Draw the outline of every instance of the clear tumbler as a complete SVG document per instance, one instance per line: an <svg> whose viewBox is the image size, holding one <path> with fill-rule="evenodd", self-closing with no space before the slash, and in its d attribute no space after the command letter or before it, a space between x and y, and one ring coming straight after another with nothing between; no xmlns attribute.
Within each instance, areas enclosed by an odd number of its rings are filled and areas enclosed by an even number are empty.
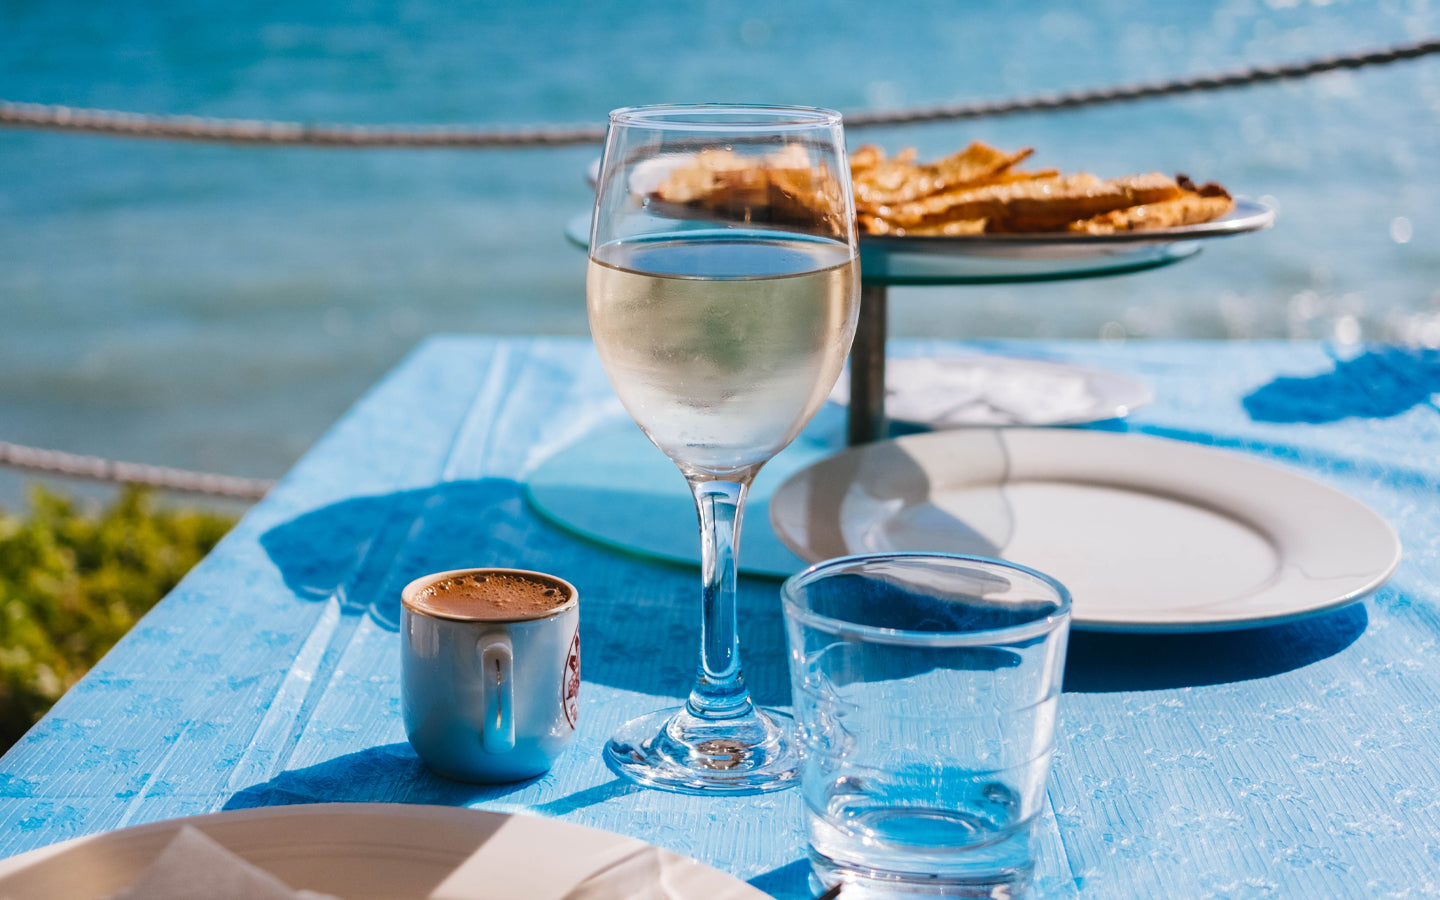
<svg viewBox="0 0 1440 900"><path fill-rule="evenodd" d="M789 579L782 589L812 864L821 888L847 882L841 896L1010 896L1023 891L1033 871L1029 831L1043 805L1052 755L1071 611L1070 594L1057 580L1008 562L937 553L897 553L842 558L818 564Z"/></svg>

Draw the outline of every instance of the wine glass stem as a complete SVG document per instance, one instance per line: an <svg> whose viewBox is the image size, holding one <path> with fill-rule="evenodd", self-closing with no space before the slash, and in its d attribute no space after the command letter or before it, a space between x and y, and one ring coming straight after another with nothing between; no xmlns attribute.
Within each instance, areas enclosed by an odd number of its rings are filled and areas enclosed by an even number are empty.
<svg viewBox="0 0 1440 900"><path fill-rule="evenodd" d="M749 713L752 707L740 664L736 606L736 559L744 503L750 480L736 482L693 478L689 480L699 515L702 546L702 594L701 655L697 679L687 702L687 709L692 715L705 719L729 719Z"/></svg>

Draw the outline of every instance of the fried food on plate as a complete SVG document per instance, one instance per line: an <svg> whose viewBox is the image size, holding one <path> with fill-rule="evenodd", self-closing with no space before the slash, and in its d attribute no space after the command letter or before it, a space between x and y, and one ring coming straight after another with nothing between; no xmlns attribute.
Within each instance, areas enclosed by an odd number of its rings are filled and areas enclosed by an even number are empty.
<svg viewBox="0 0 1440 900"><path fill-rule="evenodd" d="M1097 234L1158 229L1210 221L1228 213L1234 204L1226 190L1215 184L1197 188L1184 175L1173 179L1156 172L1105 179L1088 173L1062 174L1055 170L1025 171L1016 166L1032 154L1029 148L1008 154L977 142L957 154L932 165L915 164L913 148L887 159L882 149L869 144L856 150L859 167L851 167L856 186L857 221L863 234L904 236L942 236L999 233L1077 232Z"/></svg>
<svg viewBox="0 0 1440 900"><path fill-rule="evenodd" d="M1183 174L1176 177L1180 193L1176 198L1138 204L1132 207L1116 210L1069 224L1068 230L1092 234L1108 234L1126 231L1140 231L1184 226L1212 221L1227 213L1233 206L1233 201L1228 192L1218 184L1211 183L1197 187Z"/></svg>
<svg viewBox="0 0 1440 900"><path fill-rule="evenodd" d="M983 218L991 223L991 231L1040 231L1063 230L1068 223L1141 203L1175 199L1182 193L1175 181L1158 174L1107 180L1085 173L1000 182L960 189L895 206L883 206L873 210L872 214L902 228L924 227L958 219L971 220Z"/></svg>
<svg viewBox="0 0 1440 900"><path fill-rule="evenodd" d="M912 201L962 185L981 183L1002 173L1030 155L1034 151L1029 147L1013 153L1006 153L979 142L974 142L963 150L929 165L915 165L912 161L914 154L913 147L888 162L878 148L867 146L856 152L862 160L859 170L852 159L851 167L857 205L868 209Z"/></svg>
<svg viewBox="0 0 1440 900"><path fill-rule="evenodd" d="M978 141L933 163L916 163L914 147L890 157L876 145L863 145L850 156L858 227L863 234L905 236L953 236L992 233L1076 233L1099 234L1167 228L1210 221L1228 213L1234 204L1225 188L1212 183L1198 187L1183 174L1173 179L1156 172L1105 179L1088 173L1063 174L1053 169L1026 171L1017 167L1034 153L1030 147L1007 153ZM718 216L756 222L797 220L817 203L834 204L833 178L811 167L799 146L763 158L745 157L730 151L705 150L689 163L675 169L652 196L665 202L703 208Z"/></svg>
<svg viewBox="0 0 1440 900"><path fill-rule="evenodd" d="M781 224L789 222L813 222L816 209L839 222L842 207L840 187L835 178L823 168L812 167L803 147L793 145L763 158L743 155L727 149L705 149L696 154L693 160L672 170L651 197L664 203L704 209L719 218L763 224Z"/></svg>

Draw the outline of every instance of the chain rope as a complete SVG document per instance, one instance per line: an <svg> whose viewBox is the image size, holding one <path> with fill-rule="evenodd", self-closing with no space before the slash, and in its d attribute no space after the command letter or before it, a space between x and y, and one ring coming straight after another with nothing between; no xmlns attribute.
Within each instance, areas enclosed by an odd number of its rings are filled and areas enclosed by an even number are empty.
<svg viewBox="0 0 1440 900"><path fill-rule="evenodd" d="M435 148L555 147L600 143L606 130L597 126L500 129L315 126L300 123L152 115L0 100L0 125L133 137L284 146ZM1428 39L1369 51L1321 57L1294 64L1258 66L1185 78L996 101L941 105L900 111L859 113L844 116L846 128L889 127L1082 108L1122 102L1227 89L1411 60L1440 52L1440 39ZM0 465L50 474L250 500L262 499L274 482L117 461L0 442Z"/></svg>
<svg viewBox="0 0 1440 900"><path fill-rule="evenodd" d="M554 147L601 143L606 130L601 126L482 129L459 127L420 128L343 125L325 126L291 122L224 119L189 116L162 116L0 100L0 125L106 134L116 136L286 146L425 148L485 148ZM845 115L846 128L888 127L1081 108L1137 100L1227 89L1411 60L1440 52L1440 37L1355 53L1320 57L1299 63L1252 67L1184 78L1005 100L943 105L887 112L865 112Z"/></svg>
<svg viewBox="0 0 1440 900"><path fill-rule="evenodd" d="M0 463L24 470L112 483L131 484L178 492L203 494L250 501L260 500L274 485L271 481L196 472L152 465L120 462L103 458L37 448L0 441Z"/></svg>

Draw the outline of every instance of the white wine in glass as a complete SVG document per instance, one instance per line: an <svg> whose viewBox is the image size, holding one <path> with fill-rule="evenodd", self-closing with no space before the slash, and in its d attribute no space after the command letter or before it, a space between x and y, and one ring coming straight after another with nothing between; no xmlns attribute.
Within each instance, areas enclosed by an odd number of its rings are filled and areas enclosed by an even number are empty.
<svg viewBox="0 0 1440 900"><path fill-rule="evenodd" d="M839 114L827 110L754 106L699 105L628 108L612 113L599 175L587 281L589 325L605 369L624 406L649 438L681 469L695 497L702 540L700 663L696 682L684 707L654 713L625 725L606 746L606 761L616 772L647 785L692 793L750 793L787 787L795 781L797 762L782 721L752 705L740 667L735 604L736 553L746 491L763 464L792 441L822 404L840 373L854 334L858 307L858 271L852 198Z"/></svg>

